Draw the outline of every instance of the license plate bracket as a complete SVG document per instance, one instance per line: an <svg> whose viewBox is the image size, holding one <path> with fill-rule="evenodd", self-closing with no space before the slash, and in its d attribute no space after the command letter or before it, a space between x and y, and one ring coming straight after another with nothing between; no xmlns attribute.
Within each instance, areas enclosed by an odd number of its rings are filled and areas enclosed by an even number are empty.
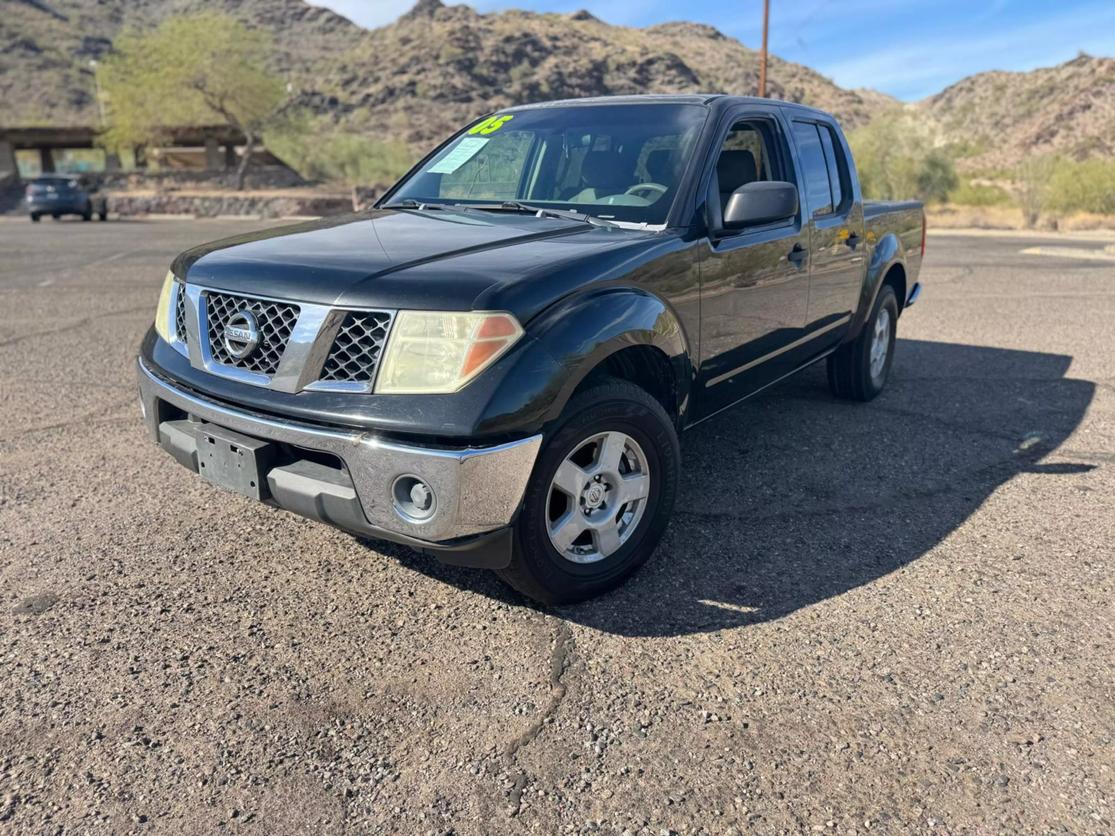
<svg viewBox="0 0 1115 836"><path fill-rule="evenodd" d="M257 500L266 499L269 494L266 478L275 458L275 449L273 444L208 424L203 424L196 433L198 470L199 474L208 481L218 486Z"/></svg>

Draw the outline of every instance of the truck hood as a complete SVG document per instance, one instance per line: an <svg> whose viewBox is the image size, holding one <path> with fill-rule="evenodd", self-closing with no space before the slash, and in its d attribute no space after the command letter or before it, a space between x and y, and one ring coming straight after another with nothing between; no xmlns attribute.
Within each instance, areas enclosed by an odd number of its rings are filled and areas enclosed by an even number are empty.
<svg viewBox="0 0 1115 836"><path fill-rule="evenodd" d="M328 305L458 310L469 309L510 309L510 296L516 297L519 317L529 317L552 293L532 294L500 293L510 285L558 270L564 265L647 240L649 233L588 225L579 221L480 211L379 210L374 212L276 228L218 241L186 251L175 260L173 271L190 282L221 290Z"/></svg>

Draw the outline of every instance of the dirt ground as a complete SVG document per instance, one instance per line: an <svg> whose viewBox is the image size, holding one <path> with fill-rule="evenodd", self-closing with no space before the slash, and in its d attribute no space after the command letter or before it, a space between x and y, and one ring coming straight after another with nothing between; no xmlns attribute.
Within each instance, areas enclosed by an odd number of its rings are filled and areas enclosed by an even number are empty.
<svg viewBox="0 0 1115 836"><path fill-rule="evenodd" d="M871 405L840 404L828 396L822 369L814 369L686 434L678 511L656 556L621 590L580 607L537 610L487 574L450 568L402 548L372 544L213 489L152 446L140 427L132 361L172 255L187 245L259 226L237 221L0 224L0 832L116 832L681 833L780 832L1111 833L1115 776L1115 263L1021 252L1057 240L938 235L930 238L922 300L902 317L893 381Z"/></svg>

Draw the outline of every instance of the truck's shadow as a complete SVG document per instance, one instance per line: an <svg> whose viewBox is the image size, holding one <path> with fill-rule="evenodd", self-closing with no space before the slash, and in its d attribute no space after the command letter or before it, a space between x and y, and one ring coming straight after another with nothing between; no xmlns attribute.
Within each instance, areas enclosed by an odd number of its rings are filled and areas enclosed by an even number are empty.
<svg viewBox="0 0 1115 836"><path fill-rule="evenodd" d="M605 631L636 636L676 635L729 628L778 618L877 579L921 557L959 526L1001 485L1020 473L1041 473L1053 478L1090 469L1090 465L1039 463L1080 425L1093 396L1093 383L1064 378L1071 360L1068 356L900 339L892 380L884 395L867 405L836 402L826 391L823 364L705 423L683 437L684 470L674 517L662 545L644 568L619 590L584 604L557 610L561 617ZM390 550L404 562L451 584L520 604L526 603L487 573L452 569L413 552Z"/></svg>

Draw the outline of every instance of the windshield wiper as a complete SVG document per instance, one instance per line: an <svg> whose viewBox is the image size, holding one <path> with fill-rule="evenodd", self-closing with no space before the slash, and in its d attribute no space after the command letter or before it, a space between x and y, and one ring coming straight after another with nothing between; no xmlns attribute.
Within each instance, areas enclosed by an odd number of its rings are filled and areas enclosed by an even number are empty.
<svg viewBox="0 0 1115 836"><path fill-rule="evenodd" d="M603 227L617 227L612 222L570 209L559 209L535 206L516 200L509 200L496 203L458 203L448 204L423 201L408 198L400 201L384 205L384 209L404 209L456 211L467 212L472 210L513 212L533 215L537 217L547 217L585 222L591 225Z"/></svg>
<svg viewBox="0 0 1115 836"><path fill-rule="evenodd" d="M449 210L456 207L434 202L418 201L412 198L408 198L403 200L384 205L384 209L407 209L428 210Z"/></svg>
<svg viewBox="0 0 1115 836"><path fill-rule="evenodd" d="M548 217L581 221L592 225L606 227L615 227L616 225L609 221L584 213L569 209L559 209L535 206L516 200L508 200L497 203L485 204L464 204L467 208L491 211L509 211L524 214L531 214L537 217Z"/></svg>

